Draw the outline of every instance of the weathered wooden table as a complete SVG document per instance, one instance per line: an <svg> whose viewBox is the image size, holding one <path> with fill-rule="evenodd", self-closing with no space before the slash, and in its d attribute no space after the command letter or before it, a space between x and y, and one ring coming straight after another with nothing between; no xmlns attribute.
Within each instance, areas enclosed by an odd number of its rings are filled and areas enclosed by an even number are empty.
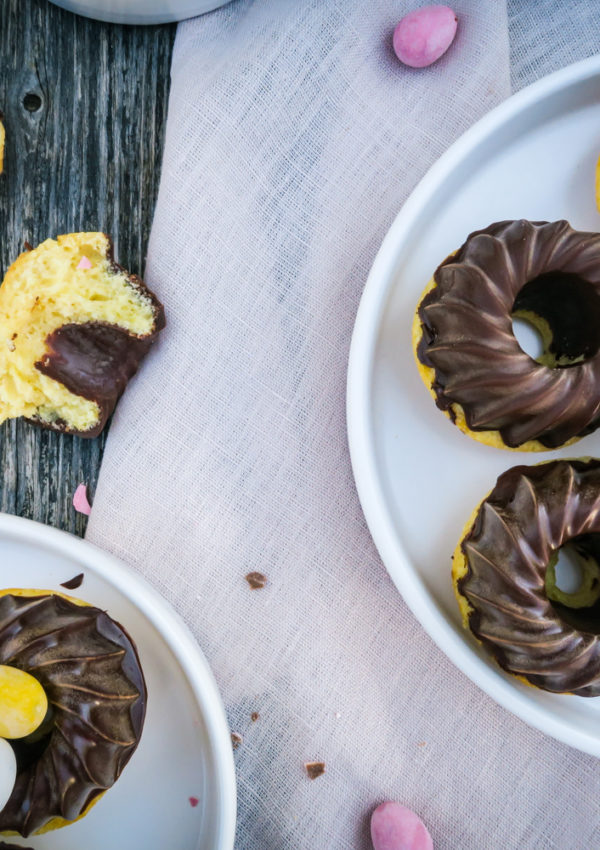
<svg viewBox="0 0 600 850"><path fill-rule="evenodd" d="M24 240L34 245L57 234L85 230L100 230L113 235L116 259L129 270L143 275L146 247L158 188L166 115L174 26L142 28L102 24L72 15L43 0L0 0L0 104L7 135L4 172L0 177L0 271L1 275L23 249ZM82 535L87 519L72 508L72 495L79 482L86 482L93 497L107 431L97 439L87 440L40 430L22 421L9 421L0 427L0 511L27 517Z"/></svg>

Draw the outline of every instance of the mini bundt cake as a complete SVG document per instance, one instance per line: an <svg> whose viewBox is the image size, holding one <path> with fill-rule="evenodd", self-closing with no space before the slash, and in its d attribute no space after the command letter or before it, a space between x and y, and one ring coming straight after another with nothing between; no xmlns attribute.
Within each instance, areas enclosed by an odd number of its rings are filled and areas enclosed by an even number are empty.
<svg viewBox="0 0 600 850"><path fill-rule="evenodd" d="M556 693L570 693L585 697L600 696L600 459L553 460L532 466L516 466L504 472L470 518L453 556L453 583L465 625L506 671L541 689ZM561 547L568 547L581 572L581 586L572 593L557 588L555 567Z"/></svg>
<svg viewBox="0 0 600 850"><path fill-rule="evenodd" d="M13 417L24 417L44 427L89 437L95 437L103 428L125 386L165 323L162 305L138 277L129 274L114 262L110 238L102 233L77 233L46 240L35 249L22 253L8 270L0 291L0 422Z"/></svg>
<svg viewBox="0 0 600 850"><path fill-rule="evenodd" d="M413 343L419 372L438 405L460 429L477 440L497 447L532 451L558 448L595 430L600 423L600 234L576 231L565 221L549 222L501 221L470 235L462 247L439 265L418 306L413 329ZM521 349L513 331L512 318L524 319L539 331L545 351L536 360Z"/></svg>
<svg viewBox="0 0 600 850"><path fill-rule="evenodd" d="M27 836L64 826L83 816L105 791L115 783L137 747L142 733L147 699L145 681L134 643L123 627L98 608L53 591L9 589L0 592L0 665L17 668L35 678L47 695L48 709L40 727L26 736L8 740L16 755L17 771L13 792L0 813L0 833Z"/></svg>

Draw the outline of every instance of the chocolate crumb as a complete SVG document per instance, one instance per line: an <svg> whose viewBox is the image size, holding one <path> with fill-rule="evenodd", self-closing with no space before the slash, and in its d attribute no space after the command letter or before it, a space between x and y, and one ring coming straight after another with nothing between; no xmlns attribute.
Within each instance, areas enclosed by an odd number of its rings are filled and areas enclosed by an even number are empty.
<svg viewBox="0 0 600 850"><path fill-rule="evenodd" d="M70 590L80 587L83 581L84 577L84 573L80 573L69 580L64 582L60 586Z"/></svg>
<svg viewBox="0 0 600 850"><path fill-rule="evenodd" d="M256 722L259 718L260 717L259 713L255 711L256 712L252 712L251 717L252 722Z"/></svg>
<svg viewBox="0 0 600 850"><path fill-rule="evenodd" d="M257 589L261 589L266 585L267 579L265 575L259 572L249 572L245 577L249 585L252 590Z"/></svg>
<svg viewBox="0 0 600 850"><path fill-rule="evenodd" d="M29 252L33 250L33 246L26 240L24 242L24 249Z"/></svg>
<svg viewBox="0 0 600 850"><path fill-rule="evenodd" d="M243 742L243 740L242 736L237 733L233 732L232 731L231 736L232 745L234 749L237 749L239 745Z"/></svg>
<svg viewBox="0 0 600 850"><path fill-rule="evenodd" d="M17 338L18 337L18 333L16 332L14 332L11 337L11 340L13 340Z"/></svg>
<svg viewBox="0 0 600 850"><path fill-rule="evenodd" d="M313 780L319 777L325 773L326 766L324 762L307 762L304 766L309 778Z"/></svg>

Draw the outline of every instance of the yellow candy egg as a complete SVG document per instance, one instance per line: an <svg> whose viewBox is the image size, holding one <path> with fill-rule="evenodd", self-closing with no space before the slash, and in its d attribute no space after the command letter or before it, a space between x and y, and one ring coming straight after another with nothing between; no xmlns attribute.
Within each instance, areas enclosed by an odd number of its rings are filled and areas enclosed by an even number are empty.
<svg viewBox="0 0 600 850"><path fill-rule="evenodd" d="M13 739L21 738L30 734L38 728L44 719L48 706L47 698L42 686L33 676L15 667L0 665L0 738Z"/></svg>

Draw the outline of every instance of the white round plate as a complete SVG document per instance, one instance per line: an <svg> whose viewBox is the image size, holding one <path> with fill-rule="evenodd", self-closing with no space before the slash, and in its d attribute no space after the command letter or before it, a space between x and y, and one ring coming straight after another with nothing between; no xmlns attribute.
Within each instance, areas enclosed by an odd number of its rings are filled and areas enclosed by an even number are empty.
<svg viewBox="0 0 600 850"><path fill-rule="evenodd" d="M227 4L231 0L52 0L55 4L75 13L98 20L124 24L159 24L183 20L198 15L208 12Z"/></svg>
<svg viewBox="0 0 600 850"><path fill-rule="evenodd" d="M454 663L493 698L527 722L562 741L594 755L600 755L600 700L550 694L524 685L502 672L462 627L451 584L451 556L469 515L505 469L520 463L535 463L560 456L600 455L600 432L590 435L569 449L535 454L509 452L485 446L463 435L437 408L417 372L411 348L411 324L419 296L439 263L473 231L503 219L555 220L565 218L577 229L600 231L600 217L594 203L594 168L600 149L600 57L594 57L557 72L514 95L467 132L437 162L408 199L386 237L374 262L357 316L350 354L347 397L350 452L359 495L371 533L392 579L423 626Z"/></svg>
<svg viewBox="0 0 600 850"><path fill-rule="evenodd" d="M115 558L72 535L17 517L0 514L0 587L53 589L84 600L106 611L125 628L136 643L148 688L148 707L141 742L116 784L104 795L85 818L66 828L26 839L11 838L11 842L39 850L142 850L233 850L236 813L236 787L230 734L219 692L209 666L189 630L167 603L141 578ZM60 585L83 571L85 577L79 589L67 590Z"/></svg>

